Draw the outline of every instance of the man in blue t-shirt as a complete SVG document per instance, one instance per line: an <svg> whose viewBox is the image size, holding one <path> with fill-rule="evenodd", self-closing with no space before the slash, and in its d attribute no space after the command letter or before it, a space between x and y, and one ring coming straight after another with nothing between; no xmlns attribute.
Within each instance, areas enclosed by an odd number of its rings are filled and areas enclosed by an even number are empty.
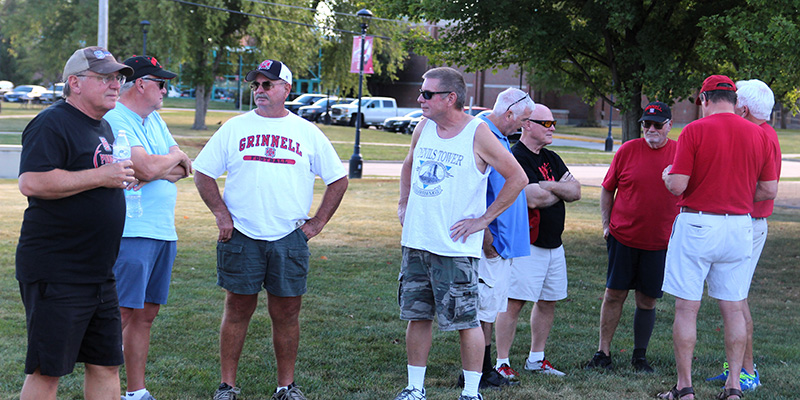
<svg viewBox="0 0 800 400"><path fill-rule="evenodd" d="M141 216L131 212L127 213L123 235L114 270L117 279L127 381L126 400L154 400L153 396L145 389L144 378L151 326L162 304L166 304L172 267L176 254L176 236L174 212L177 194L176 181L187 176L191 171L191 160L179 148L157 111L162 106L167 81L175 77L174 73L164 70L153 56L136 56L123 61L135 71L120 88L120 97L116 107L104 116L111 126L115 136L124 130L131 146L131 158L136 168L136 177L147 184L141 187Z"/></svg>
<svg viewBox="0 0 800 400"><path fill-rule="evenodd" d="M510 368L507 360L498 360L496 368L492 366L491 347L493 326L498 313L506 311L511 267L516 257L529 256L527 207L524 192L521 192L511 206L493 221L484 232L482 256L478 263L479 281L479 304L478 315L484 335L485 349L480 387L485 388L492 387L497 388L518 383L518 377L509 372ZM510 152L510 145L508 136L518 131L534 110L535 104L528 94L518 89L508 88L499 94L491 114L481 117L501 144ZM503 176L493 168L488 177L486 204L492 204L505 183Z"/></svg>

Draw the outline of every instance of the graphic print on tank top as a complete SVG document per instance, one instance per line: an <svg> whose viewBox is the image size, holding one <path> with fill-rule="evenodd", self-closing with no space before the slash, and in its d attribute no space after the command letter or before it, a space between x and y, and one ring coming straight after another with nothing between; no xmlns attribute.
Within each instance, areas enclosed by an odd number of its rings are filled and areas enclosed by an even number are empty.
<svg viewBox="0 0 800 400"><path fill-rule="evenodd" d="M451 173L452 168L461 166L464 156L459 154L430 148L418 148L419 153L416 170L417 179L413 183L412 188L417 195L424 197L432 197L440 195L442 192L441 184L445 179L455 177Z"/></svg>

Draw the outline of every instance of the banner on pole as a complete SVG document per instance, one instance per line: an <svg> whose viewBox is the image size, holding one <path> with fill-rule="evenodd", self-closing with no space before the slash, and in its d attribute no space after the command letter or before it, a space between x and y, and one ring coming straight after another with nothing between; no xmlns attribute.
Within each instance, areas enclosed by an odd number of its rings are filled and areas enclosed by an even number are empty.
<svg viewBox="0 0 800 400"><path fill-rule="evenodd" d="M364 62L363 73L368 74L374 73L373 68L372 53L373 55L373 37L369 36L366 36L364 47ZM360 71L359 66L361 54L361 36L353 36L353 42L350 73L359 73Z"/></svg>

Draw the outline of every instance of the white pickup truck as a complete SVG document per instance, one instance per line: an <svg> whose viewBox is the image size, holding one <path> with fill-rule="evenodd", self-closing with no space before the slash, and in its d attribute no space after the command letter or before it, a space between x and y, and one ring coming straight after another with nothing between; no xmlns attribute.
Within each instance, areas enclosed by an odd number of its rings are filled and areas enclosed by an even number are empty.
<svg viewBox="0 0 800 400"><path fill-rule="evenodd" d="M395 98L385 97L366 97L361 99L361 108L362 118L361 127L366 128L369 126L376 126L380 127L387 118L391 117L402 116L409 112L415 110L415 108L397 108ZM358 101L348 104L335 105L331 107L331 120L334 124L355 126L356 119L358 112Z"/></svg>

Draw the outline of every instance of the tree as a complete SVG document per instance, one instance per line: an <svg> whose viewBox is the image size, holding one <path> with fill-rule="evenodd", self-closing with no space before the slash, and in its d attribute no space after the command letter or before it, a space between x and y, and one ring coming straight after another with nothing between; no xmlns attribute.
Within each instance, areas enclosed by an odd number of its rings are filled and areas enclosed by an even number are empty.
<svg viewBox="0 0 800 400"><path fill-rule="evenodd" d="M800 15L796 11L800 6L800 0L749 0L737 7L727 10L722 14L703 19L703 25L708 27L699 48L699 52L709 63L719 65L723 73L727 73L736 80L751 79L760 79L769 85L774 92L776 101L781 105L781 118L780 127L786 130L786 117L790 111L795 115L800 111L797 102L800 91Z"/></svg>
<svg viewBox="0 0 800 400"><path fill-rule="evenodd" d="M408 39L415 52L431 57L436 62L444 62L464 66L469 70L507 67L517 63L527 71L533 82L543 81L547 85L581 93L587 102L605 101L622 111L624 140L640 137L638 119L641 114L642 95L667 102L688 97L702 81L702 72L713 69L699 58L696 48L703 31L700 21L738 4L743 0L648 0L567 0L556 2L541 0L452 1L379 0L382 8L393 14L428 21L448 21L438 39L417 33Z"/></svg>

